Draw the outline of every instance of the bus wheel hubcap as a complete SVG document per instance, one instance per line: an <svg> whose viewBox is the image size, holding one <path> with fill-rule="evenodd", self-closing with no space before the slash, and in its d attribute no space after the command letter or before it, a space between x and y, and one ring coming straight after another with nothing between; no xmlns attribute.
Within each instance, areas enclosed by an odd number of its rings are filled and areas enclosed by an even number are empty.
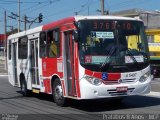
<svg viewBox="0 0 160 120"><path fill-rule="evenodd" d="M25 86L26 85L22 84L22 89L23 93L25 90Z"/></svg>
<svg viewBox="0 0 160 120"><path fill-rule="evenodd" d="M61 85L57 85L55 88L55 97L57 100L61 100L63 96L62 93L62 89Z"/></svg>

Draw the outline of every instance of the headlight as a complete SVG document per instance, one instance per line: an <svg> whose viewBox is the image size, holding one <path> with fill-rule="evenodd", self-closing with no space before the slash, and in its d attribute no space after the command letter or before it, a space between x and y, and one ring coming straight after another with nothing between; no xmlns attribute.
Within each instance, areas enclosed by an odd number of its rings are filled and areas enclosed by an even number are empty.
<svg viewBox="0 0 160 120"><path fill-rule="evenodd" d="M97 86L101 84L103 82L101 80L87 75L85 75L84 78L90 83L94 85L98 85Z"/></svg>
<svg viewBox="0 0 160 120"><path fill-rule="evenodd" d="M141 77L139 80L141 82L145 82L150 75L150 71L149 71L142 76Z"/></svg>

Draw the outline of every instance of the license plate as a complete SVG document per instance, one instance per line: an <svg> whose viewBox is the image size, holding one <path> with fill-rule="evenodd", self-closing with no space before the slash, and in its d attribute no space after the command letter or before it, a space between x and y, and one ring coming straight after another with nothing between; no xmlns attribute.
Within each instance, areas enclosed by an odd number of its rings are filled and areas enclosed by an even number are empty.
<svg viewBox="0 0 160 120"><path fill-rule="evenodd" d="M116 90L118 92L127 92L128 88L129 87L123 86L125 87L117 87Z"/></svg>

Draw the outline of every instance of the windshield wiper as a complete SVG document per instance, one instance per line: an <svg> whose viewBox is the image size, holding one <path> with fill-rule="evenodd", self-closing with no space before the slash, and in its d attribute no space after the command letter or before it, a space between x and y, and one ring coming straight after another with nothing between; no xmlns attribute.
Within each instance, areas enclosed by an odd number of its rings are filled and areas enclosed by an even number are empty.
<svg viewBox="0 0 160 120"><path fill-rule="evenodd" d="M144 58L145 59L149 60L149 55L148 57L147 53L143 52L140 52L140 53Z"/></svg>
<svg viewBox="0 0 160 120"><path fill-rule="evenodd" d="M101 70L105 67L106 67L107 64L109 66L111 62L110 63L110 59L109 61L110 57L115 51L117 47L114 45L113 45L110 50L109 53L108 53L104 63L102 63L102 65L98 68Z"/></svg>
<svg viewBox="0 0 160 120"><path fill-rule="evenodd" d="M149 59L149 55L146 55L148 54L143 51L144 50L144 46L143 48L142 43L138 43L139 53L140 54L146 59Z"/></svg>
<svg viewBox="0 0 160 120"><path fill-rule="evenodd" d="M129 55L132 59L136 66L136 67L141 69L141 67L139 66L137 61L130 50L132 49L127 49L127 51Z"/></svg>

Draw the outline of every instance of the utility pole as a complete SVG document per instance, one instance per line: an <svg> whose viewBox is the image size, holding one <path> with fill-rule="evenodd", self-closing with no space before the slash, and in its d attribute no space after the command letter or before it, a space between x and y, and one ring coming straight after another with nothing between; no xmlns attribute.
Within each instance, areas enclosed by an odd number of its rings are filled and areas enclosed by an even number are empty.
<svg viewBox="0 0 160 120"><path fill-rule="evenodd" d="M18 0L18 32L20 32L20 0Z"/></svg>
<svg viewBox="0 0 160 120"><path fill-rule="evenodd" d="M89 5L88 7L88 16L89 14Z"/></svg>
<svg viewBox="0 0 160 120"><path fill-rule="evenodd" d="M39 16L32 21L30 21L29 30L31 26L31 25L36 22L37 19L39 24L40 23L43 21L43 17L42 13L39 13Z"/></svg>
<svg viewBox="0 0 160 120"><path fill-rule="evenodd" d="M7 70L7 28L6 15L6 11L4 11L4 50L5 64L5 70Z"/></svg>
<svg viewBox="0 0 160 120"><path fill-rule="evenodd" d="M27 16L25 14L24 19L24 29L26 32L27 20Z"/></svg>
<svg viewBox="0 0 160 120"><path fill-rule="evenodd" d="M101 0L101 14L104 15L104 0Z"/></svg>

